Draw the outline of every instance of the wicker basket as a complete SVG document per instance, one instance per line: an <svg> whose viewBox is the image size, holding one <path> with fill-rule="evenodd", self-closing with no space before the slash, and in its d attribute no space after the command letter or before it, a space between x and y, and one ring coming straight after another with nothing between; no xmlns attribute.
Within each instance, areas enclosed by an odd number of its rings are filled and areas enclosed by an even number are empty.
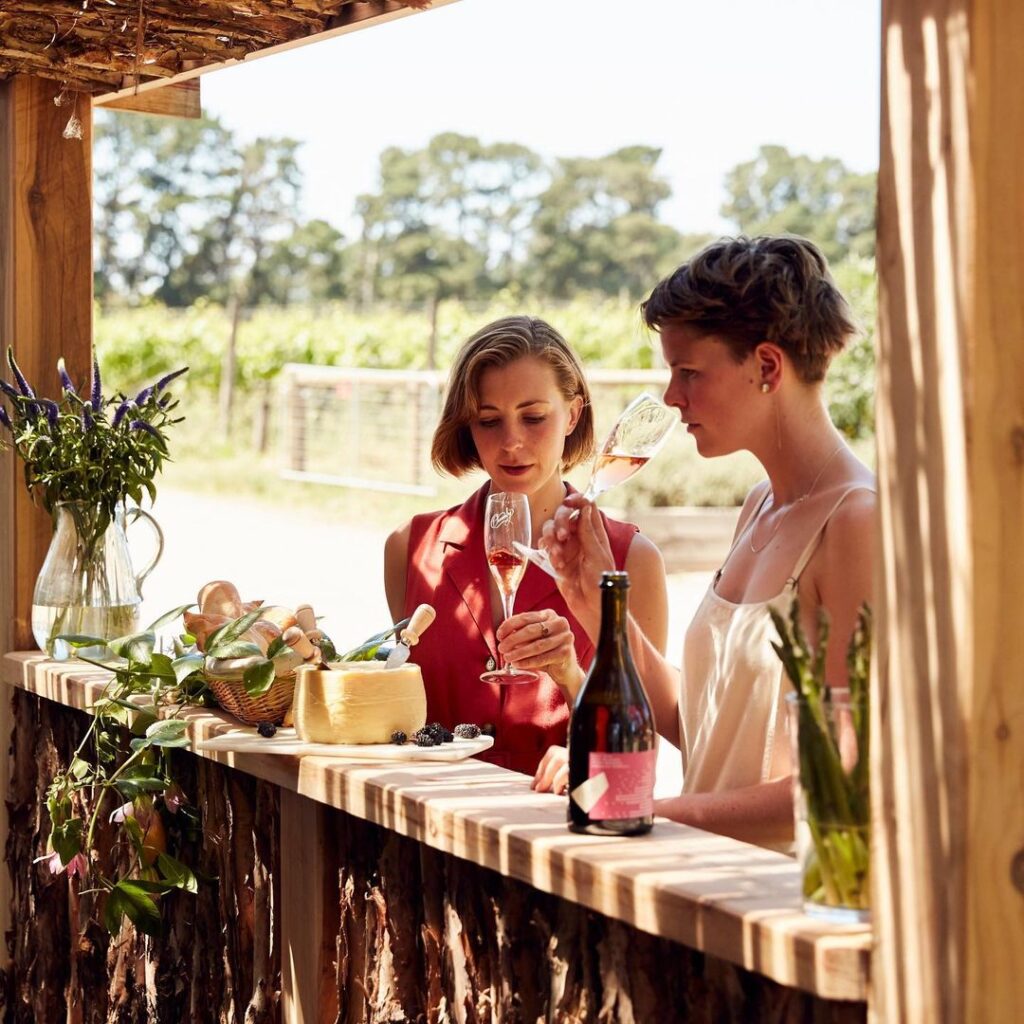
<svg viewBox="0 0 1024 1024"><path fill-rule="evenodd" d="M247 694L242 678L235 680L205 679L221 707L244 723L254 725L264 722L270 722L276 725L281 724L292 703L295 685L295 675L294 673L277 677L265 693L255 697Z"/></svg>

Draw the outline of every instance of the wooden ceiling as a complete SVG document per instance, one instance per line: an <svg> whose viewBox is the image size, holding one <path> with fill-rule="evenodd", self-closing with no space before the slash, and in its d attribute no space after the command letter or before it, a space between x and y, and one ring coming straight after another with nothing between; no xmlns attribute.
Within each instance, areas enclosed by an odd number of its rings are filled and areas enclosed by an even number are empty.
<svg viewBox="0 0 1024 1024"><path fill-rule="evenodd" d="M56 79L72 90L100 96L188 76L274 49L412 8L427 8L429 0L189 0L0 0L0 80L19 73Z"/></svg>

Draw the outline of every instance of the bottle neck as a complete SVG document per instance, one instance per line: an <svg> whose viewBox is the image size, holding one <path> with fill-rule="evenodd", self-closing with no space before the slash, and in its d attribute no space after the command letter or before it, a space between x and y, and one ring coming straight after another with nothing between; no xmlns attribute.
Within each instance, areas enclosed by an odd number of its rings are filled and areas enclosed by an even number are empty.
<svg viewBox="0 0 1024 1024"><path fill-rule="evenodd" d="M611 660L623 662L627 639L626 635L627 619L627 589L608 587L602 591L602 610L601 625L596 655L597 660L604 662Z"/></svg>

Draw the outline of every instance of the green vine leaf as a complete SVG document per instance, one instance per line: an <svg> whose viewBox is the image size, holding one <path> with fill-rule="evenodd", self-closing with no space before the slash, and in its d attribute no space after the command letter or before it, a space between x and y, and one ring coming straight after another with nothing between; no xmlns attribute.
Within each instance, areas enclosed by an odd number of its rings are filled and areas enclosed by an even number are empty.
<svg viewBox="0 0 1024 1024"><path fill-rule="evenodd" d="M267 692L275 680L275 667L271 661L267 660L251 667L244 672L243 680L246 691L250 696L258 696Z"/></svg>
<svg viewBox="0 0 1024 1024"><path fill-rule="evenodd" d="M123 917L127 916L137 930L151 936L160 935L161 925L160 914L153 895L142 885L135 881L121 880L115 884L108 895L104 912L104 923L107 929L112 935L116 935L120 930Z"/></svg>
<svg viewBox="0 0 1024 1024"><path fill-rule="evenodd" d="M187 723L179 719L167 719L150 725L144 738L139 738L131 741L132 749L138 751L151 746L166 747L189 747L192 743L187 734Z"/></svg>
<svg viewBox="0 0 1024 1024"><path fill-rule="evenodd" d="M180 685L191 676L202 671L205 658L201 653L190 653L176 659L171 665L176 683Z"/></svg>
<svg viewBox="0 0 1024 1024"><path fill-rule="evenodd" d="M106 639L91 636L76 634L71 635L59 635L56 639L63 641L73 648L77 649L91 647L106 647L107 643Z"/></svg>
<svg viewBox="0 0 1024 1024"><path fill-rule="evenodd" d="M155 644L155 634L145 632L118 638L108 642L107 647L115 654L137 664L146 664L150 662Z"/></svg>
<svg viewBox="0 0 1024 1024"><path fill-rule="evenodd" d="M231 658L241 658L259 656L263 653L258 645L252 642L239 640L232 640L218 643L214 645L207 645L207 655L212 658L224 659Z"/></svg>
<svg viewBox="0 0 1024 1024"><path fill-rule="evenodd" d="M146 633L155 633L162 627L172 622L178 618L186 611L196 606L194 602L188 604L182 605L162 615L147 627Z"/></svg>
<svg viewBox="0 0 1024 1024"><path fill-rule="evenodd" d="M185 864L165 853L160 853L157 858L157 866L165 881L177 888L194 893L198 893L198 884L195 874Z"/></svg>
<svg viewBox="0 0 1024 1024"><path fill-rule="evenodd" d="M225 645L239 639L263 614L261 610L257 609L227 623L216 630L207 638L206 645L207 653L211 653L219 645Z"/></svg>
<svg viewBox="0 0 1024 1024"><path fill-rule="evenodd" d="M272 660L278 654L288 649L288 646L280 635L271 641L266 654L267 659Z"/></svg>

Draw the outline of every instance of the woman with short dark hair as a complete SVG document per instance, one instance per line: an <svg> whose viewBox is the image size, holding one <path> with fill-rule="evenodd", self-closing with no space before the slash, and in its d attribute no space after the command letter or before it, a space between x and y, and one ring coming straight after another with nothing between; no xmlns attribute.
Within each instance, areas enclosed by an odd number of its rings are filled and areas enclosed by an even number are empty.
<svg viewBox="0 0 1024 1024"><path fill-rule="evenodd" d="M874 474L852 454L828 416L822 385L830 360L856 332L852 316L816 245L798 237L726 238L707 247L655 287L642 309L647 324L658 332L671 377L663 399L679 412L702 457L714 457L745 449L757 457L768 475L746 498L730 552L714 576L685 636L681 675L632 627L630 644L652 703L659 731L683 751L683 793L657 802L658 812L679 821L771 846L788 847L793 829L790 745L784 700L788 685L770 641L775 637L768 607L787 613L796 597L808 636L816 637L819 609L825 609L833 626L826 673L833 688L846 685L845 650L861 604L871 598L876 501ZM598 634L598 578L611 564L605 529L592 506L576 495L568 497L544 531L543 545L549 550L567 605L592 636ZM552 751L538 769L537 786L558 788L565 783L564 755ZM524 646L511 636L501 643L501 653L527 668Z"/></svg>

